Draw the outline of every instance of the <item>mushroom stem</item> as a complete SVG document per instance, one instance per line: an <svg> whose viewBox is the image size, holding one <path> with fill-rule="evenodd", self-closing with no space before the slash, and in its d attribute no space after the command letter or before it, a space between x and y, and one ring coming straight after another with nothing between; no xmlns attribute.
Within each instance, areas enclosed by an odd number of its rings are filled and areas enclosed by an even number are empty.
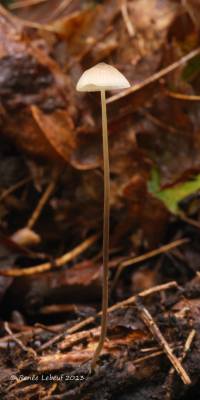
<svg viewBox="0 0 200 400"><path fill-rule="evenodd" d="M94 353L91 365L91 369L94 369L99 356L103 348L104 342L106 337L107 329L107 321L108 299L108 286L109 268L108 264L109 260L109 230L110 208L110 173L109 158L108 135L107 119L106 100L105 92L103 89L101 92L102 124L103 146L103 156L104 178L104 210L103 233L103 279L102 302L101 331L98 344L96 349Z"/></svg>

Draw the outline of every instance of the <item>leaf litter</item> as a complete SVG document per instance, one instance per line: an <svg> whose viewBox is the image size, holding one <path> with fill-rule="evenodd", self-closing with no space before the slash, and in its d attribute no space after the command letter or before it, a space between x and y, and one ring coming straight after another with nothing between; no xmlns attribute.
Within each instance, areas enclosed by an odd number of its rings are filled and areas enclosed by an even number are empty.
<svg viewBox="0 0 200 400"><path fill-rule="evenodd" d="M51 2L47 0L25 7L15 0L0 10L0 61L1 69L0 92L0 126L1 132L0 187L1 245L0 251L1 299L1 397L7 399L17 398L86 399L156 399L188 399L199 395L199 326L198 322L199 292L199 177L200 169L199 122L199 41L196 5L195 1L117 1ZM75 91L75 84L83 69L102 61L113 64L125 74L132 84L130 91L115 96L111 92L108 97L111 171L111 207L110 314L107 340L96 374L88 375L89 363L98 339L99 307L101 292L101 232L103 192L102 159L100 132L99 99L95 94L78 95ZM182 383L179 375L174 371L156 334L158 327L176 358L180 361L191 382L189 386ZM31 232L40 238L39 242L30 241L30 222L35 209L38 213ZM41 199L53 179L55 169L59 172L53 189L41 204ZM50 380L50 376L78 376L79 380ZM156 327L153 333L145 323L145 315L150 315ZM116 281L120 266L127 263ZM142 300L142 307L137 300L138 291ZM131 264L140 255L139 263ZM33 379L22 380L22 375ZM11 382L10 375L17 379Z"/></svg>

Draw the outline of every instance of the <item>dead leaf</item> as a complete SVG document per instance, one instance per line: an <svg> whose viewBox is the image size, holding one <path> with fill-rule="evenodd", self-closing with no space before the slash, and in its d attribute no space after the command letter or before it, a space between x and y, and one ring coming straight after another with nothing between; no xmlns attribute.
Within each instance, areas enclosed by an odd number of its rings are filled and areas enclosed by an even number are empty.
<svg viewBox="0 0 200 400"><path fill-rule="evenodd" d="M43 46L36 40L31 41L31 36L24 36L23 26L8 13L0 7L2 23L0 29L0 63L2 72L0 86L0 96L4 109L4 113L2 117L2 123L4 127L3 132L14 140L16 144L26 152L33 156L54 160L60 158L64 161L69 161L70 152L74 144L74 127L72 115L75 115L75 107L73 107L73 99L71 83L67 77L61 70L57 63L49 56L47 43L41 38ZM32 122L34 117L36 123Z"/></svg>
<svg viewBox="0 0 200 400"><path fill-rule="evenodd" d="M69 161L71 152L75 145L75 140L73 131L74 129L72 121L70 117L62 110L57 110L51 113L45 113L40 109L36 106L31 106L32 114L39 127L47 139L54 149L65 161Z"/></svg>

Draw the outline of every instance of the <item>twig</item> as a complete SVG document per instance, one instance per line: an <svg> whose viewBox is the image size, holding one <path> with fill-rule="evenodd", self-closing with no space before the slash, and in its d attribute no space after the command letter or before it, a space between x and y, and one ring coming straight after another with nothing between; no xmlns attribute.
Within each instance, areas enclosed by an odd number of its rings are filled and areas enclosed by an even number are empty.
<svg viewBox="0 0 200 400"><path fill-rule="evenodd" d="M11 20L12 17L12 23L17 27L21 26L21 27L25 26L30 27L36 29L43 30L51 32L55 32L55 30L52 25L43 23L39 23L32 21L20 18L14 15L13 15L4 7L3 7L0 2L0 11L2 15L3 15L10 20Z"/></svg>
<svg viewBox="0 0 200 400"><path fill-rule="evenodd" d="M56 389L58 385L58 383L56 382L54 383L53 383L47 392L47 396L44 397L43 400L48 399L50 400L51 398L51 396Z"/></svg>
<svg viewBox="0 0 200 400"><path fill-rule="evenodd" d="M121 99L142 89L146 86L152 83L157 81L161 78L183 65L196 56L200 53L200 47L199 47L189 53L185 56L184 56L179 60L173 63L159 71L153 74L148 78L139 83L134 85L130 88L122 91L119 93L107 99L107 104L109 104Z"/></svg>
<svg viewBox="0 0 200 400"><path fill-rule="evenodd" d="M200 229L200 222L194 220L188 217L182 212L180 213L179 211L179 215L180 219L181 219L191 225L199 229Z"/></svg>
<svg viewBox="0 0 200 400"><path fill-rule="evenodd" d="M186 357L191 347L193 341L196 334L196 333L195 329L192 329L188 336L186 341L185 344L183 352L181 359L182 362Z"/></svg>
<svg viewBox="0 0 200 400"><path fill-rule="evenodd" d="M10 4L9 7L10 10L16 10L14 9L24 8L29 6L33 6L37 5L41 3L47 2L49 0L23 0L19 1L16 1Z"/></svg>
<svg viewBox="0 0 200 400"><path fill-rule="evenodd" d="M135 31L133 27L132 23L128 14L127 0L122 0L121 5L121 12L126 28L129 35L131 37L135 36Z"/></svg>
<svg viewBox="0 0 200 400"><path fill-rule="evenodd" d="M48 341L41 346L40 350L44 350L48 348L52 345L59 341L65 336L72 333L76 332L86 326L90 324L94 323L97 317L101 316L101 311L94 316L89 317L69 328L63 333L56 336ZM155 286L140 293L140 297L145 297L156 293L174 288L178 288L178 284L174 281L172 281L165 284ZM110 313L119 309L135 303L137 296L132 296L127 299L120 302L108 308L108 313Z"/></svg>
<svg viewBox="0 0 200 400"><path fill-rule="evenodd" d="M149 359L160 356L161 355L165 354L166 353L162 350L158 350L156 351L155 351L145 356L137 358L138 359L133 360L134 365L136 365L148 360ZM175 347L175 346L171 345L171 348ZM179 346L181 345L177 346L176 347L177 348L182 346Z"/></svg>
<svg viewBox="0 0 200 400"><path fill-rule="evenodd" d="M49 262L38 265L33 267L27 268L16 268L0 270L0 276L10 276L15 277L20 276L24 276L43 273L52 269L53 268L57 268L61 267L68 262L72 260L83 252L89 247L96 241L98 236L94 235L88 238L79 245L67 253L60 257L56 259L54 263L53 264Z"/></svg>
<svg viewBox="0 0 200 400"><path fill-rule="evenodd" d="M63 339L65 336L65 335L68 331L67 329L67 331L60 333L50 339L39 348L38 352L41 352L52 346L56 343Z"/></svg>
<svg viewBox="0 0 200 400"><path fill-rule="evenodd" d="M178 373L183 382L183 383L188 385L192 383L188 375L185 370L181 364L180 360L174 355L168 343L162 334L159 328L153 318L149 312L143 305L140 299L140 296L138 296L136 301L136 305L138 309L141 318L161 347L166 354L175 369Z"/></svg>
<svg viewBox="0 0 200 400"><path fill-rule="evenodd" d="M3 191L3 192L0 196L0 201L4 200L4 199L18 189L23 186L30 181L31 181L31 177L26 177L28 178L25 178L21 180L14 185L7 189L8 190Z"/></svg>
<svg viewBox="0 0 200 400"><path fill-rule="evenodd" d="M70 347L84 339L85 339L91 336L96 336L98 337L100 333L100 327L99 327L88 330L79 332L72 333L72 334L67 336L59 345L59 349L64 350L65 350Z"/></svg>
<svg viewBox="0 0 200 400"><path fill-rule="evenodd" d="M38 370L43 372L48 370L55 369L62 369L65 362L66 363L74 363L87 362L91 358L93 350L93 342L87 343L87 347L82 349L80 352L80 357L76 348L63 354L56 352L50 354L44 355L38 358ZM134 360L133 361L133 366L138 365L152 358L157 357L164 354L164 350L159 350L145 356L140 357ZM104 347L104 354L108 353L113 354L111 349L117 345L110 339L107 343L108 347ZM80 339L79 341L85 338L89 338L90 334L94 330L90 330L85 332L81 339L82 332L72 336L72 338L79 335ZM75 341L71 343L72 347L75 343ZM98 335L100 331L100 328L98 328ZM69 344L68 348L70 346L70 342Z"/></svg>
<svg viewBox="0 0 200 400"><path fill-rule="evenodd" d="M4 327L6 331L9 335L10 336L10 340L14 341L22 350L28 353L32 353L30 354L35 358L37 357L37 353L34 350L34 349L27 347L22 343L22 341L15 336L9 326L8 322L7 321L4 323Z"/></svg>
<svg viewBox="0 0 200 400"><path fill-rule="evenodd" d="M182 362L186 357L191 347L193 341L196 334L196 331L193 329L192 329L189 334L185 343L182 355L179 359L180 362ZM172 367L169 372L167 383L167 388L168 388L166 396L166 400L169 400L171 397L171 392L170 390L172 383L173 378L175 371L174 367Z"/></svg>
<svg viewBox="0 0 200 400"><path fill-rule="evenodd" d="M53 370L58 370L66 368L66 364L73 363L71 364L77 363L79 364L87 361L91 358L93 353L93 348L88 348L90 349L82 350L79 354L76 350L75 355L74 352L60 353L47 354L38 358L37 368L38 372L43 372Z"/></svg>
<svg viewBox="0 0 200 400"><path fill-rule="evenodd" d="M57 332L52 328L45 325L41 323L36 323L33 325L37 328L41 328L41 329L51 333L54 334Z"/></svg>
<svg viewBox="0 0 200 400"><path fill-rule="evenodd" d="M14 334L15 338L19 338L24 337L28 338L31 337L36 334L39 334L45 329L43 328L36 327L33 331L33 327L27 327L24 331L20 331L20 332ZM4 344L8 344L7 343L10 339L10 335L6 335L6 336L0 338L0 347L5 347ZM52 326L52 332L53 334L53 328L55 334L62 329L65 328L65 324L60 324ZM9 327L11 324L10 322ZM49 327L50 329L51 327L51 326Z"/></svg>
<svg viewBox="0 0 200 400"><path fill-rule="evenodd" d="M174 98L179 100L188 101L200 101L200 95L189 95L181 93L173 92L169 91L165 91L166 95L172 98Z"/></svg>
<svg viewBox="0 0 200 400"><path fill-rule="evenodd" d="M112 291L115 286L116 286L116 282L117 282L123 270L127 267L131 265L134 265L140 262L142 262L150 259L156 256L167 252L179 246L189 242L189 239L185 238L184 239L180 239L165 245L164 245L159 248L146 253L146 254L141 255L136 257L127 259L128 260L123 261L119 264L118 269L115 275L112 286Z"/></svg>
<svg viewBox="0 0 200 400"><path fill-rule="evenodd" d="M90 337L92 337L94 338L99 336L100 331L100 327L96 327L91 329L73 333L68 335L60 344L59 342L58 348L61 350L65 350L77 343L81 341ZM160 354L160 349L159 347L152 347L152 348L147 350L150 352L152 353L150 355L158 352L158 350ZM148 358L149 355L146 355L142 357L141 356L140 360ZM173 345L172 343L172 347L175 347L174 343ZM137 360L134 360L134 365L136 361ZM161 351L162 354L164 352L162 351ZM180 343L179 346L180 348ZM177 345L176 348L178 347Z"/></svg>
<svg viewBox="0 0 200 400"><path fill-rule="evenodd" d="M72 2L72 0L62 0L60 4L51 15L51 19L53 19L59 17L60 14L65 11L65 9L69 7L69 6Z"/></svg>
<svg viewBox="0 0 200 400"><path fill-rule="evenodd" d="M72 313L77 314L81 313L82 309L83 311L85 310L85 306L83 306L80 304L54 304L52 303L51 305L47 305L40 308L39 313L45 315L61 313Z"/></svg>
<svg viewBox="0 0 200 400"><path fill-rule="evenodd" d="M148 355L141 357L140 357L137 359L133 360L134 365L136 365L148 360L152 358L154 358L164 354L164 351L162 350L158 350L160 351L156 351Z"/></svg>
<svg viewBox="0 0 200 400"><path fill-rule="evenodd" d="M19 379L18 379L16 375L16 382L12 384L6 388L6 392L9 393L10 393L12 389L12 398L14 395L16 399L19 398L29 399L35 397L38 393L38 384L33 384L23 387L18 388L17 386L18 386L24 381ZM30 392L34 392L36 393L32 393L31 397L30 396ZM28 395L29 393L29 396L26 395ZM41 393L40 394L41 396Z"/></svg>
<svg viewBox="0 0 200 400"><path fill-rule="evenodd" d="M50 182L42 195L32 215L27 223L27 227L31 230L37 221L42 211L49 198L55 189L55 188L60 171L57 170L53 177L53 180L51 181Z"/></svg>

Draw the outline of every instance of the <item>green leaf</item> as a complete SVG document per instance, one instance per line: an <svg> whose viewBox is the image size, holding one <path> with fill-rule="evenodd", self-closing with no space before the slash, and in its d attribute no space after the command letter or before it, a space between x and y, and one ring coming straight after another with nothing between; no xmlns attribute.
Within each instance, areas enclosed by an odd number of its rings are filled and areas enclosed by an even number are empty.
<svg viewBox="0 0 200 400"><path fill-rule="evenodd" d="M193 179L187 181L176 185L172 187L161 190L157 183L161 181L160 180L159 172L153 169L150 181L148 183L148 189L152 194L163 202L170 212L174 214L178 214L180 210L179 207L179 202L188 196L194 193L200 189L200 174L193 177Z"/></svg>
<svg viewBox="0 0 200 400"><path fill-rule="evenodd" d="M187 64L183 70L182 75L183 80L188 81L186 82L192 81L195 77L199 75L200 71L200 55L197 55L197 56L191 59Z"/></svg>
<svg viewBox="0 0 200 400"><path fill-rule="evenodd" d="M148 183L148 188L149 192L156 193L160 190L160 176L159 172L156 168L152 168L151 173L151 178L149 182Z"/></svg>

